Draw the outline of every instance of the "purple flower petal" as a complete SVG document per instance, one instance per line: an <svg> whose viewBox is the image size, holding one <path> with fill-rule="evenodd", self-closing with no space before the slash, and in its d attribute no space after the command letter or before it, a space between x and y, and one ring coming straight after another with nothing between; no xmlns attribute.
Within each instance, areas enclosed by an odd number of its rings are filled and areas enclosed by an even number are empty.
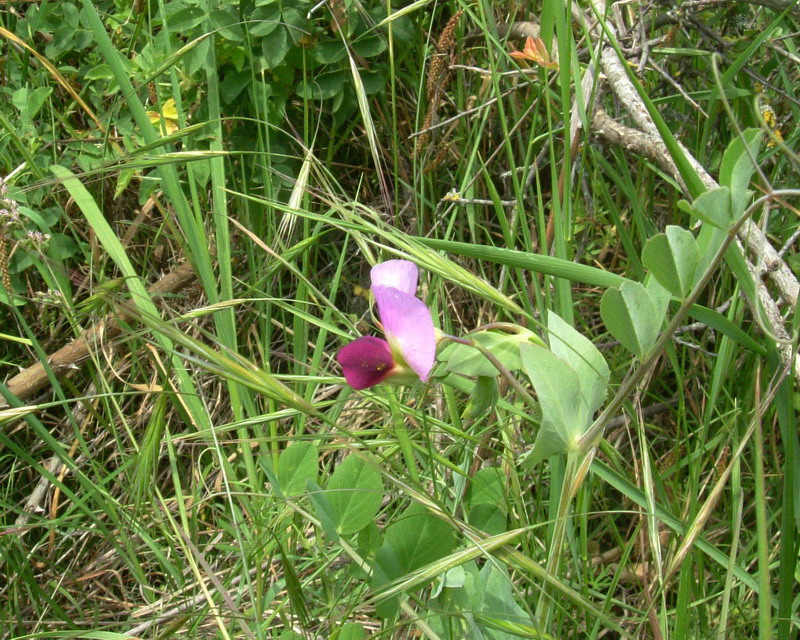
<svg viewBox="0 0 800 640"><path fill-rule="evenodd" d="M340 365L347 383L356 390L366 389L382 382L393 372L395 365L389 345L385 340L371 336L365 336L359 338L342 348L337 354L336 358Z"/></svg>
<svg viewBox="0 0 800 640"><path fill-rule="evenodd" d="M412 296L416 294L418 275L418 271L417 267L414 263L404 260L396 259L383 262L376 265L371 269L371 281L372 287L380 286L387 287L391 287Z"/></svg>
<svg viewBox="0 0 800 640"><path fill-rule="evenodd" d="M419 376L422 381L426 381L434 364L436 348L436 341L433 323L430 311L421 300L396 288L385 286L373 286L372 288L386 337L393 352L399 354L408 366Z"/></svg>

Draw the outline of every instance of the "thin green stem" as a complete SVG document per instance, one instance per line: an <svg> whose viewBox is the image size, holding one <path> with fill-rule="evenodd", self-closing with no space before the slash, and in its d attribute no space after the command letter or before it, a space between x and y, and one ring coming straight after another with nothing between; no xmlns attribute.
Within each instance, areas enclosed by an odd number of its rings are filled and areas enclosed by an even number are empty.
<svg viewBox="0 0 800 640"><path fill-rule="evenodd" d="M539 406L535 399L525 389L514 376L487 348L476 341L471 341L472 346L479 350L497 369L510 385L530 407L537 411Z"/></svg>
<svg viewBox="0 0 800 640"><path fill-rule="evenodd" d="M417 467L417 463L412 442L405 422L402 414L397 408L398 404L396 394L390 390L390 402L391 414L395 433L397 437L397 441L406 464L411 480L415 485L419 485L420 479Z"/></svg>
<svg viewBox="0 0 800 640"><path fill-rule="evenodd" d="M769 545L765 493L764 462L763 450L764 444L762 426L762 409L760 393L756 393L756 399L759 404L756 409L754 441L755 447L755 505L757 532L758 573L759 588L758 597L759 640L768 640L772 637L771 607L771 593L769 559ZM760 366L756 380L757 390L760 390Z"/></svg>
<svg viewBox="0 0 800 640"><path fill-rule="evenodd" d="M579 456L583 455L580 450L570 452L567 456L566 466L564 470L560 496L551 540L546 569L548 575L556 577L558 574L562 551L573 495L572 488L573 484L572 479L580 465ZM545 588L542 592L537 607L537 613L536 617L543 629L547 629L550 623L551 605L552 598L549 589Z"/></svg>

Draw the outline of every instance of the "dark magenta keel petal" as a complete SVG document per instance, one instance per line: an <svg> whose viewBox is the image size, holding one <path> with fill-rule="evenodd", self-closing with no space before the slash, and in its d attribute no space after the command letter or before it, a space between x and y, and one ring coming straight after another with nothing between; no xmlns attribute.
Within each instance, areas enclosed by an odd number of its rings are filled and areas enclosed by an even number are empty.
<svg viewBox="0 0 800 640"><path fill-rule="evenodd" d="M348 384L356 390L360 390L372 387L384 381L392 372L395 366L388 343L384 340L371 336L364 336L348 344L338 352L336 358L342 369L343 374Z"/></svg>

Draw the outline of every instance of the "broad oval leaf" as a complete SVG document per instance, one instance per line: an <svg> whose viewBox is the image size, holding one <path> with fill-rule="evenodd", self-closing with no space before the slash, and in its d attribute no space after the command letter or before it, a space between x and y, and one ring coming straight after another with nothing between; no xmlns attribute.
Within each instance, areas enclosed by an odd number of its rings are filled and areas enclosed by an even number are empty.
<svg viewBox="0 0 800 640"><path fill-rule="evenodd" d="M505 474L501 468L497 467L488 467L478 471L472 476L467 494L467 500L470 506L475 506L481 504L489 504L504 507L506 503L505 488L507 480Z"/></svg>
<svg viewBox="0 0 800 640"><path fill-rule="evenodd" d="M277 478L282 491L287 496L295 496L306 493L308 479L316 483L318 472L318 451L314 444L310 442L299 441L291 444L280 454L277 467Z"/></svg>
<svg viewBox="0 0 800 640"><path fill-rule="evenodd" d="M520 347L523 368L530 379L537 394L542 412L542 423L533 448L525 462L532 463L553 455L561 454L575 449L578 445L578 440L588 426L589 411L582 398L579 377L570 365L547 349L537 345L527 344Z"/></svg>
<svg viewBox="0 0 800 640"><path fill-rule="evenodd" d="M198 7L186 7L173 13L167 17L167 23L170 30L174 33L179 33L184 34L200 24L205 18L207 14L204 10Z"/></svg>
<svg viewBox="0 0 800 640"><path fill-rule="evenodd" d="M325 492L337 532L341 535L348 535L359 531L373 520L381 505L384 489L380 473L369 465L361 458L355 455L350 455L335 469L326 486Z"/></svg>
<svg viewBox="0 0 800 640"><path fill-rule="evenodd" d="M262 43L262 59L266 69L273 69L282 63L290 48L288 36L286 28L281 25L278 29L272 31L268 37L263 38Z"/></svg>
<svg viewBox="0 0 800 640"><path fill-rule="evenodd" d="M726 185L703 193L695 199L691 205L683 201L679 202L679 207L694 216L720 229L727 230L732 224L734 219L731 202L731 191Z"/></svg>
<svg viewBox="0 0 800 640"><path fill-rule="evenodd" d="M529 614L518 604L519 596L506 567L497 563L487 562L480 572L483 593L480 603L475 612L475 617L484 636L488 638L499 640L513 640L521 636L533 638L539 636L543 638L548 636L539 633ZM504 628L516 633L506 633Z"/></svg>
<svg viewBox="0 0 800 640"><path fill-rule="evenodd" d="M463 412L462 416L462 420L474 420L494 409L499 396L497 381L495 377L479 376L476 382L471 395Z"/></svg>
<svg viewBox="0 0 800 640"><path fill-rule="evenodd" d="M606 396L610 372L608 365L600 352L591 341L576 330L559 316L551 311L547 315L550 349L557 356L569 364L578 376L581 396L586 404L589 415L601 406Z"/></svg>
<svg viewBox="0 0 800 640"><path fill-rule="evenodd" d="M235 42L241 42L244 38L242 27L237 17L226 10L222 9L216 9L209 15L209 21L212 28L218 32L221 36L230 41Z"/></svg>
<svg viewBox="0 0 800 640"><path fill-rule="evenodd" d="M256 8L250 16L250 19L247 24L248 30L251 36L256 37L262 37L270 35L281 24L280 7L276 4L268 6L261 6Z"/></svg>
<svg viewBox="0 0 800 640"><path fill-rule="evenodd" d="M453 343L445 347L437 359L446 363L447 371L467 376L490 377L496 377L499 373L496 367L476 348L472 346L458 343ZM519 345L528 342L530 336L526 332L518 333L502 333L494 331L481 331L470 335L471 339L490 351L504 367L510 371L518 370L521 366L519 352Z"/></svg>
<svg viewBox="0 0 800 640"><path fill-rule="evenodd" d="M299 97L315 100L326 100L334 97L341 91L344 84L348 78L347 73L342 70L334 70L336 71L322 73L314 78L298 83L296 90Z"/></svg>
<svg viewBox="0 0 800 640"><path fill-rule="evenodd" d="M496 504L478 504L470 508L469 513L469 524L473 527L491 536L501 534L508 530L508 519L506 511L502 509Z"/></svg>
<svg viewBox="0 0 800 640"><path fill-rule="evenodd" d="M376 554L373 567L373 587L377 589L447 555L452 551L455 541L452 527L446 522L430 513L426 507L418 503L412 503L398 520L388 526L385 532L384 542ZM398 602L396 598L390 598L380 602L375 609L380 617L389 617L397 610Z"/></svg>
<svg viewBox="0 0 800 640"><path fill-rule="evenodd" d="M355 54L363 58L368 58L376 56L382 53L386 50L387 44L385 38L374 32L359 38L352 43L352 47Z"/></svg>
<svg viewBox="0 0 800 640"><path fill-rule="evenodd" d="M344 43L340 40L330 40L317 43L317 44L310 53L316 61L325 64L334 64L344 59L347 54L347 49Z"/></svg>
<svg viewBox="0 0 800 640"><path fill-rule="evenodd" d="M691 232L675 225L671 225L666 228L666 233L659 234L649 239L642 253L642 261L645 267L650 270L659 283L677 298L683 299L690 293L697 279L697 268L700 261L700 251L696 240Z"/></svg>
<svg viewBox="0 0 800 640"><path fill-rule="evenodd" d="M626 348L641 358L647 353L656 341L664 316L659 314L656 302L644 286L637 282L626 282L619 288L614 287L607 290L601 300L601 316L610 333Z"/></svg>
<svg viewBox="0 0 800 640"><path fill-rule="evenodd" d="M500 467L484 468L475 473L471 479L467 495L467 502L469 506L469 524L491 535L499 534L507 530L507 502L505 491L507 480L506 475Z"/></svg>
<svg viewBox="0 0 800 640"><path fill-rule="evenodd" d="M364 629L361 624L353 622L348 622L343 624L338 633L339 634L335 636L336 640L362 640L367 637Z"/></svg>
<svg viewBox="0 0 800 640"><path fill-rule="evenodd" d="M744 131L741 137L736 137L729 145L723 155L720 170L720 184L729 188L731 193L731 201L733 214L735 218L743 213L749 197L748 189L751 178L755 170L753 159L757 159L763 133L761 129L751 128Z"/></svg>
<svg viewBox="0 0 800 640"><path fill-rule="evenodd" d="M393 547L404 573L408 573L447 555L452 551L455 541L453 529L450 524L433 514L423 505L415 502L410 505L396 522L387 527L383 542Z"/></svg>

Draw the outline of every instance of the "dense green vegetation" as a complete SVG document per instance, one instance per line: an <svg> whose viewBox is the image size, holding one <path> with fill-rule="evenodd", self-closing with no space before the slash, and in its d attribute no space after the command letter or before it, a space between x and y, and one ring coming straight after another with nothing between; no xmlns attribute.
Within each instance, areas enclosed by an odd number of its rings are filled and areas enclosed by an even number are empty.
<svg viewBox="0 0 800 640"><path fill-rule="evenodd" d="M393 4L371 0L93 0L0 2L0 539L0 637L121 638L639 638L797 638L799 626L800 471L797 420L798 270L800 10L783 0L748 3L708 0L663 4L467 2ZM355 391L345 384L335 354L360 335L383 335L370 295L370 266L398 257L420 266L419 296L444 334L428 381Z"/></svg>

